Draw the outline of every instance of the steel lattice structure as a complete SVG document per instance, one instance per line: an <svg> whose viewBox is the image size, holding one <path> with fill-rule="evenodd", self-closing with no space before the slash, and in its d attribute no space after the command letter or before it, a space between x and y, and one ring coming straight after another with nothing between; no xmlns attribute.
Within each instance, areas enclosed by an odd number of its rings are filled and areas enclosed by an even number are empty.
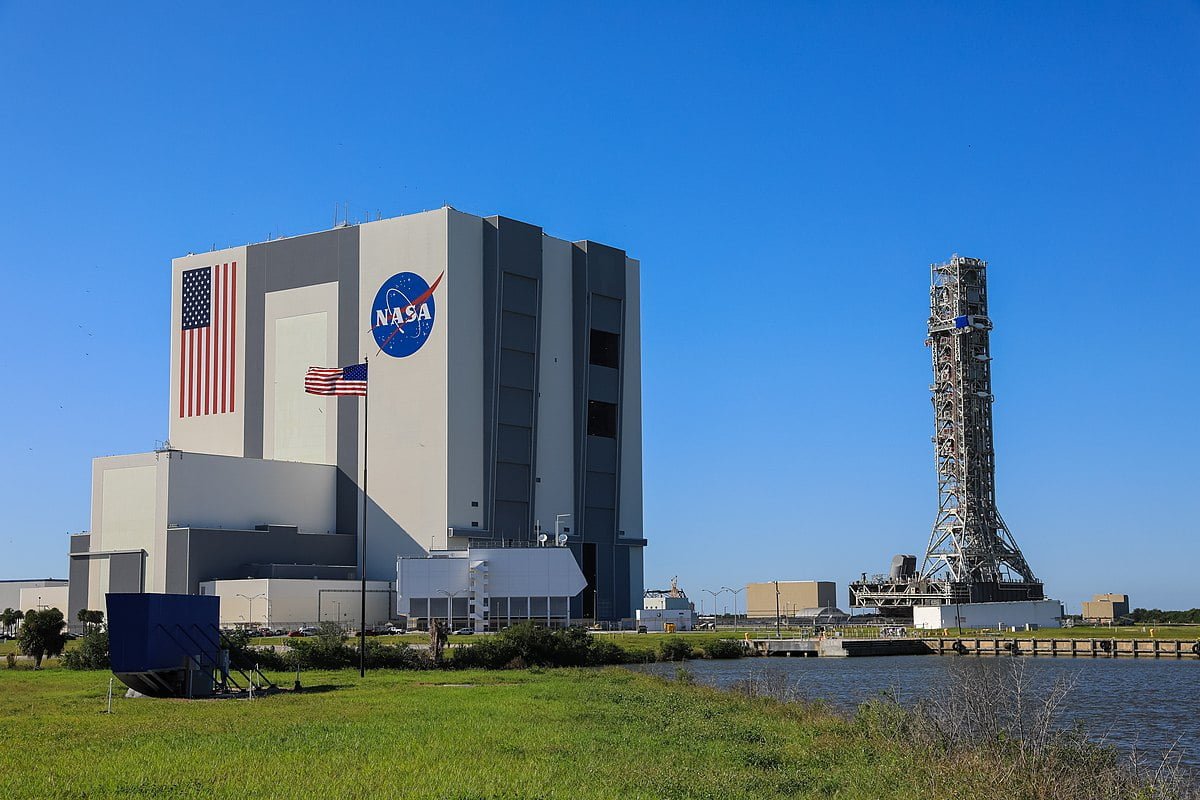
<svg viewBox="0 0 1200 800"><path fill-rule="evenodd" d="M993 439L990 334L992 326L988 311L985 261L955 255L949 262L931 265L930 314L926 344L931 347L934 381L931 388L935 420L934 445L939 499L938 510L920 571L909 573L899 559L890 575L865 576L850 586L853 606L876 607L888 613L902 613L914 605L1036 599L1044 597L1042 585L1031 570L997 508L995 486L995 456Z"/></svg>

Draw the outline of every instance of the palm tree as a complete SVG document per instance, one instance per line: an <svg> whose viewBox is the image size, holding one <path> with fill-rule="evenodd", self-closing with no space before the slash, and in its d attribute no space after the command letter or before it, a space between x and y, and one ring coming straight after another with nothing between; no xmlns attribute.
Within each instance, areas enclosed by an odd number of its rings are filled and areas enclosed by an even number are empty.
<svg viewBox="0 0 1200 800"><path fill-rule="evenodd" d="M0 612L0 627L2 625L6 634L11 634L12 626L16 623L15 611L10 607Z"/></svg>
<svg viewBox="0 0 1200 800"><path fill-rule="evenodd" d="M90 613L87 609L81 608L77 613L77 621L84 625L85 630L89 627Z"/></svg>

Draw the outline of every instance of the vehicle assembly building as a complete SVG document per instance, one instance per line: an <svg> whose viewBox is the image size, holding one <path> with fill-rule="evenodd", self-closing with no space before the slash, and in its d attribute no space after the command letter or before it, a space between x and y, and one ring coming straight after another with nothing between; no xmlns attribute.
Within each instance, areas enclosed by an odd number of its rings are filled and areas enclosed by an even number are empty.
<svg viewBox="0 0 1200 800"><path fill-rule="evenodd" d="M570 242L549 236L536 226L502 217L478 217L448 208L175 259L172 265L169 442L156 452L94 460L92 526L70 542L70 619L82 608L103 609L105 592L220 592L226 581L258 581L294 595L291 580L342 581L359 577L360 562L371 581L394 582L398 557L423 557L432 552L533 545L543 530L562 535L584 584L569 600L571 619L630 619L643 598L639 264L622 250L589 241ZM370 397L319 396L305 391L308 368L359 365ZM237 612L257 621L267 619L267 603ZM316 587L306 607L330 614ZM357 551L365 512L367 553ZM233 594L256 594L266 585L257 583Z"/></svg>
<svg viewBox="0 0 1200 800"><path fill-rule="evenodd" d="M885 615L911 618L915 606L1043 600L1044 591L996 507L995 455L993 439L990 334L993 325L988 313L986 262L955 255L949 262L931 265L930 313L926 343L932 350L933 380L931 387L935 421L934 442L939 502L938 511L919 571L916 556L895 556L889 575L864 576L850 586L851 605L877 609Z"/></svg>

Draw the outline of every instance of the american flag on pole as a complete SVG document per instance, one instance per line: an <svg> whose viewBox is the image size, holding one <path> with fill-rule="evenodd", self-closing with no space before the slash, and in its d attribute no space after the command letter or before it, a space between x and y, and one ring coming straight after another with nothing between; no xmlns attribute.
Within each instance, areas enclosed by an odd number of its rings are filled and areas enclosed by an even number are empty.
<svg viewBox="0 0 1200 800"><path fill-rule="evenodd" d="M310 394L329 396L367 396L367 364L363 363L340 368L309 367L305 377L305 391Z"/></svg>
<svg viewBox="0 0 1200 800"><path fill-rule="evenodd" d="M179 417L190 417L233 412L235 404L237 288L237 262L232 262L188 270L182 272L179 391Z"/></svg>

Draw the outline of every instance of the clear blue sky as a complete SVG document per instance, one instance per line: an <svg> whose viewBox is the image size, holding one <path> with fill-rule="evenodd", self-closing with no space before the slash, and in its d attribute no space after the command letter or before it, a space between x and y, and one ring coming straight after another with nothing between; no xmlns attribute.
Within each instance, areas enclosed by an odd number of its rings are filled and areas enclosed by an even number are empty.
<svg viewBox="0 0 1200 800"><path fill-rule="evenodd" d="M440 206L529 220L564 238L611 242L643 260L646 583L662 585L676 573L689 592L763 579L837 579L840 593L859 572L883 569L894 552L922 552L935 509L928 354L923 345L929 263L957 252L990 260L1000 507L1035 571L1072 609L1091 592L1127 590L1136 606L1200 607L1200 464L1197 296L1200 291L1200 5L1151 3L738 4L415 4L345 5L0 3L0 357L5 373L0 422L0 578L66 574L66 532L88 528L91 457L151 449L167 432L169 259L184 253L328 228L335 203L349 202L350 216L397 215Z"/></svg>

